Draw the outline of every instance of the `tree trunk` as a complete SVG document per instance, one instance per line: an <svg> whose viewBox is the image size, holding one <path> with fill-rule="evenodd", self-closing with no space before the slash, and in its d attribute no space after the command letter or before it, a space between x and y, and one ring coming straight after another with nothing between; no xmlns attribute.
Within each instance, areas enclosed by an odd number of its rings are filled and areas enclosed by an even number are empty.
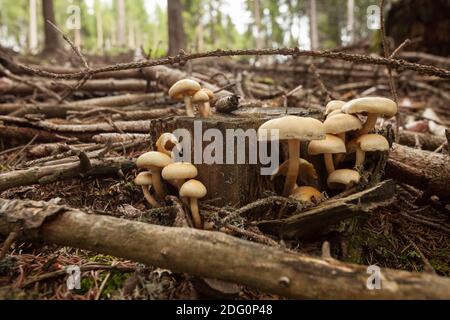
<svg viewBox="0 0 450 320"><path fill-rule="evenodd" d="M316 51L319 47L318 23L317 20L317 11L316 0L311 0L309 1L310 5L310 29L311 49Z"/></svg>
<svg viewBox="0 0 450 320"><path fill-rule="evenodd" d="M258 0L254 0L254 1L253 11L255 27L254 25L255 30L254 35L255 33L256 43L256 49L262 49L263 47L262 27L261 26L261 12L260 1Z"/></svg>
<svg viewBox="0 0 450 320"><path fill-rule="evenodd" d="M99 52L103 52L104 46L104 39L103 22L103 18L102 11L98 2L98 0L96 0L96 4L95 8L96 12L96 18L97 44L97 48Z"/></svg>
<svg viewBox="0 0 450 320"><path fill-rule="evenodd" d="M38 36L37 15L37 0L29 0L29 16L30 14L29 21L29 49L31 53L36 53L36 52L38 45Z"/></svg>
<svg viewBox="0 0 450 320"><path fill-rule="evenodd" d="M347 26L348 40L348 44L352 44L354 41L355 29L354 31L355 19L354 20L355 1L353 0L347 0Z"/></svg>
<svg viewBox="0 0 450 320"><path fill-rule="evenodd" d="M186 46L186 41L183 23L182 11L182 7L181 0L168 0L168 19L169 41L169 55L177 55L182 49L184 50Z"/></svg>
<svg viewBox="0 0 450 320"><path fill-rule="evenodd" d="M126 19L125 4L125 0L117 0L117 34L118 45L121 47L125 47L126 45Z"/></svg>
<svg viewBox="0 0 450 320"><path fill-rule="evenodd" d="M342 263L331 259L325 260L283 250L243 240L217 232L210 232L186 228L177 228L165 227L111 217L85 213L79 210L46 202L23 201L0 199L0 234L6 236L19 225L23 226L24 238L33 241L43 241L47 243L78 248L123 258L183 273L237 283L285 297L319 299L450 299L450 280L433 274L406 272L383 268L379 270L380 290L369 290L367 286L375 274L368 272L367 266Z"/></svg>
<svg viewBox="0 0 450 320"><path fill-rule="evenodd" d="M47 21L49 21L56 25L56 21L55 17L54 10L53 0L42 0L43 11L44 25L45 38L43 54L54 54L57 50L62 48L61 37L57 30L50 25Z"/></svg>

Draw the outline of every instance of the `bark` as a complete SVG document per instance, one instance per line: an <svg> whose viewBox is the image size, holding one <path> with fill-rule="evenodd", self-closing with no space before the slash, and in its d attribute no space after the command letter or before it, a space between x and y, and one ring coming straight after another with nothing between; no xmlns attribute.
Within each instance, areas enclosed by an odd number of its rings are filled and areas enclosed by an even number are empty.
<svg viewBox="0 0 450 320"><path fill-rule="evenodd" d="M71 163L51 166L30 168L26 170L18 170L0 174L0 192L16 187L40 184L42 185L64 180L80 177L88 177L108 175L114 175L120 170L127 171L135 167L135 161L128 159L118 157L120 158L110 158L102 160L91 160L90 163L91 168L85 171L79 161Z"/></svg>
<svg viewBox="0 0 450 320"><path fill-rule="evenodd" d="M349 39L348 41L351 45L354 41L355 32L354 28L355 24L354 14L355 6L355 0L347 0L347 30Z"/></svg>
<svg viewBox="0 0 450 320"><path fill-rule="evenodd" d="M173 56L178 54L182 50L186 49L186 39L183 22L182 11L182 4L180 0L167 0L168 9L168 20L169 42L169 50L168 54Z"/></svg>
<svg viewBox="0 0 450 320"><path fill-rule="evenodd" d="M426 192L431 195L437 195L443 200L450 200L450 158L448 155L415 149L397 144L394 144L393 149L390 153L386 168L386 173L387 177L406 183Z"/></svg>
<svg viewBox="0 0 450 320"><path fill-rule="evenodd" d="M44 202L21 201L0 199L0 234L6 236L19 224L23 225L25 239L78 248L119 257L162 268L206 278L213 278L243 285L291 298L334 299L450 299L450 280L446 278L424 273L413 273L388 269L381 269L381 290L368 290L366 286L369 275L366 266L346 264L330 259L325 260L290 252L235 238L221 233L204 231L187 228L170 228L105 216L89 215L79 210Z"/></svg>
<svg viewBox="0 0 450 320"><path fill-rule="evenodd" d="M102 12L99 1L97 0L95 2L96 26L97 48L99 52L103 52L104 46L104 38L103 21L103 17Z"/></svg>
<svg viewBox="0 0 450 320"><path fill-rule="evenodd" d="M57 30L56 30L46 21L49 21L56 25L56 22L54 10L53 0L42 0L43 15L44 23L44 30L45 38L43 54L51 54L55 53L59 49L63 48L62 44L61 37Z"/></svg>

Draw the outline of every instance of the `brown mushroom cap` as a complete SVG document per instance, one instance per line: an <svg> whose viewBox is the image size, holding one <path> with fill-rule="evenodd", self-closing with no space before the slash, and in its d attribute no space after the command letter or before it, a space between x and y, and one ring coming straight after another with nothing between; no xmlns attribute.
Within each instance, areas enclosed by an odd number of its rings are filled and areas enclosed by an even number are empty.
<svg viewBox="0 0 450 320"><path fill-rule="evenodd" d="M312 202L313 198L317 200L322 199L323 195L320 191L313 187L309 186L303 186L295 189L294 192L291 196L297 200L304 202Z"/></svg>
<svg viewBox="0 0 450 320"><path fill-rule="evenodd" d="M347 114L337 114L329 117L324 121L325 129L327 134L337 134L344 133L349 131L358 130L362 128L362 122L355 116Z"/></svg>
<svg viewBox="0 0 450 320"><path fill-rule="evenodd" d="M329 188L332 189L343 189L359 183L360 179L360 175L358 171L347 169L340 169L335 171L328 176L327 183Z"/></svg>
<svg viewBox="0 0 450 320"><path fill-rule="evenodd" d="M137 160L137 167L140 168L150 169L152 167L164 168L166 166L172 163L174 163L173 162L172 158L165 154L161 152L153 151L142 154Z"/></svg>
<svg viewBox="0 0 450 320"><path fill-rule="evenodd" d="M205 88L201 89L209 96L210 101L214 100L215 96L214 92L212 90Z"/></svg>
<svg viewBox="0 0 450 320"><path fill-rule="evenodd" d="M308 154L313 155L325 154L329 154L346 153L346 148L344 142L338 137L328 134L327 134L325 140L314 140L309 143L308 150Z"/></svg>
<svg viewBox="0 0 450 320"><path fill-rule="evenodd" d="M386 151L390 149L389 143L387 139L383 136L378 134L366 134L357 138L356 142L359 146L361 150L366 152L377 151Z"/></svg>
<svg viewBox="0 0 450 320"><path fill-rule="evenodd" d="M176 180L180 179L182 180L195 178L198 174L198 171L196 167L190 163L183 163L179 162L181 163L173 163L168 165L163 169L161 174L164 179L167 180Z"/></svg>
<svg viewBox="0 0 450 320"><path fill-rule="evenodd" d="M331 112L339 110L344 106L346 102L338 100L332 100L327 104L325 112L325 115L329 115Z"/></svg>
<svg viewBox="0 0 450 320"><path fill-rule="evenodd" d="M272 130L278 130L279 135L278 140L286 140L295 139L305 141L325 139L325 128L322 122L313 118L293 116L286 116L284 117L270 120L264 123L258 130L258 139L261 141L273 139L271 135Z"/></svg>
<svg viewBox="0 0 450 320"><path fill-rule="evenodd" d="M367 113L374 114L378 114L390 119L392 117L398 112L398 108L396 103L390 99L382 97L364 97L348 101L342 108L343 112L350 114L355 114L360 113L364 114Z"/></svg>
<svg viewBox="0 0 450 320"><path fill-rule="evenodd" d="M202 103L209 102L210 100L210 98L206 91L204 89L200 89L202 90L197 91L192 98L192 101L195 103Z"/></svg>
<svg viewBox="0 0 450 320"><path fill-rule="evenodd" d="M169 155L175 146L179 143L177 138L174 134L170 133L163 133L159 138L156 143L157 150L166 154Z"/></svg>
<svg viewBox="0 0 450 320"><path fill-rule="evenodd" d="M184 79L177 82L170 88L169 92L169 96L174 99L180 100L184 98L186 96L193 96L196 92L200 90L201 88L200 84L196 81L188 79Z"/></svg>
<svg viewBox="0 0 450 320"><path fill-rule="evenodd" d="M140 172L136 177L134 181L135 184L139 186L152 185L153 183L152 175L151 172Z"/></svg>
<svg viewBox="0 0 450 320"><path fill-rule="evenodd" d="M195 198L200 199L198 198L202 198L207 195L207 190L206 188L200 181L192 179L184 183L180 189L179 194L182 197Z"/></svg>

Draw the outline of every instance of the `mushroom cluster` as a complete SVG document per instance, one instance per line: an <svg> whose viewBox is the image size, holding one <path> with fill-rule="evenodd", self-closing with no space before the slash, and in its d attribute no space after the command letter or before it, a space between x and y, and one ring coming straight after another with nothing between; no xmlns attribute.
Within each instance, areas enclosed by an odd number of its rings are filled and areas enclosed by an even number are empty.
<svg viewBox="0 0 450 320"><path fill-rule="evenodd" d="M389 143L384 136L370 132L374 131L378 118L382 117L386 119L394 116L397 112L397 106L395 102L389 99L381 97L366 97L347 102L335 100L328 103L325 112L326 119L323 123L315 119L293 116L287 116L267 121L259 128L258 137L260 141L275 140L286 141L288 145L288 160L281 165L271 178L280 175L286 176L283 192L283 196L290 196L302 202L313 203L321 198L322 193L313 186L318 178L317 171L311 163L304 159L300 158L300 142L309 142L307 152L308 156L318 156L323 157L327 176L327 185L329 189L348 189L360 182L359 168L365 164L366 152L384 152L389 150ZM341 164L347 155L355 154L355 163L354 168L341 168ZM360 119L366 117L365 123Z"/></svg>
<svg viewBox="0 0 450 320"><path fill-rule="evenodd" d="M174 162L172 152L176 146L179 146L179 141L172 133L165 133L160 136L156 143L156 147L157 151L152 151L142 154L137 160L137 168L146 170L137 175L135 179L135 184L141 186L146 200L153 207L160 207L161 205L149 191L153 187L157 198L163 202L167 194L167 189L164 181L171 185L177 189L180 197L185 205L190 208L192 218L195 228L202 229L203 224L198 207L198 199L205 197L207 193L206 187L199 181L194 179L198 174L198 170L193 164L184 162Z"/></svg>
<svg viewBox="0 0 450 320"><path fill-rule="evenodd" d="M198 107L197 108L202 118L208 118L211 114L211 110L210 105L214 98L214 93L210 90L206 88L201 88L201 85L197 81L189 79L183 79L178 81L171 87L169 91L169 95L172 99L179 100L184 100L186 111L188 117L195 117L194 107Z"/></svg>

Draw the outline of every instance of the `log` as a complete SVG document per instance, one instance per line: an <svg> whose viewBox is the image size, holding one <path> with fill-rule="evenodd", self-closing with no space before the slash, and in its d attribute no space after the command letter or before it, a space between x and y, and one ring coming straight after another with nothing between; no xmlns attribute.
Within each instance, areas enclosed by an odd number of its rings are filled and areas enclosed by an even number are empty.
<svg viewBox="0 0 450 320"><path fill-rule="evenodd" d="M29 114L43 114L48 117L61 118L65 118L68 111L88 111L93 109L93 107L123 107L144 102L150 102L153 104L164 104L168 102L164 94L160 93L149 93L147 94L127 94L116 96L91 99L63 104L0 104L0 115L7 115L7 114L19 117Z"/></svg>
<svg viewBox="0 0 450 320"><path fill-rule="evenodd" d="M125 172L131 169L135 168L135 161L133 160L121 157L115 158L108 158L100 160L94 159L89 161L90 168L83 168L82 162L78 161L76 162L58 165L41 167L36 167L24 170L17 170L1 174L0 175L0 192L16 187L32 185L38 184L42 185L64 180L81 177L89 177L116 174L121 170Z"/></svg>
<svg viewBox="0 0 450 320"><path fill-rule="evenodd" d="M127 80L121 80L102 79L98 80L90 80L84 83L77 91L96 92L145 92L147 89L147 82L144 80L131 79ZM0 81L0 92L18 95L27 95L32 94L37 90L33 87L23 83L17 83L2 81ZM48 89L54 92L60 92L70 87L75 87L78 81L46 82L40 83L41 87Z"/></svg>
<svg viewBox="0 0 450 320"><path fill-rule="evenodd" d="M332 299L450 299L450 279L426 273L413 273L388 269L381 269L381 290L368 290L366 286L370 275L366 266L340 263L332 259L325 260L282 250L235 238L221 233L204 231L187 228L170 228L106 216L90 215L79 210L46 202L25 201L0 199L0 234L6 236L18 225L23 227L24 240L37 241L83 249L131 260L149 265L206 278L212 278L248 286L253 288L291 298Z"/></svg>
<svg viewBox="0 0 450 320"><path fill-rule="evenodd" d="M431 195L436 195L443 200L450 200L450 156L448 155L410 148L410 147L394 144L386 166L386 177L400 181L425 191Z"/></svg>
<svg viewBox="0 0 450 320"><path fill-rule="evenodd" d="M390 204L395 194L395 184L392 180L388 180L381 183L374 187L351 195L343 198L333 199L326 201L312 209L298 213L294 213L291 217L284 219L268 221L261 221L257 223L258 227L265 232L278 235L282 238L299 238L304 239L316 237L323 231L329 227L349 218L364 214L368 214L375 209Z"/></svg>
<svg viewBox="0 0 450 320"><path fill-rule="evenodd" d="M426 150L433 151L437 149L445 142L445 138L427 133L423 133L408 131L400 131L400 139L399 143L411 147L416 147L416 144L419 143L422 149ZM417 142L416 141L417 136Z"/></svg>

